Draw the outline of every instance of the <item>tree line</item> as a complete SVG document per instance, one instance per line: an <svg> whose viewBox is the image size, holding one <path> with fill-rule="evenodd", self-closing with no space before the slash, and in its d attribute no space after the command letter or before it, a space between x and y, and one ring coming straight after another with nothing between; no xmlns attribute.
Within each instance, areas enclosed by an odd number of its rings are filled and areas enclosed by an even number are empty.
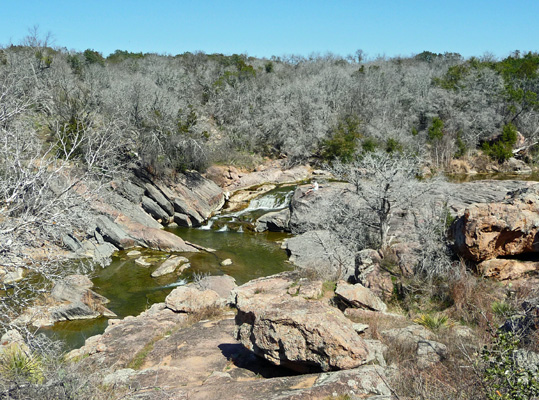
<svg viewBox="0 0 539 400"><path fill-rule="evenodd" d="M77 135L92 136L88 131L106 129L110 131L110 141L116 149L114 156L107 158L111 165L118 165L118 161L137 158L152 171L196 169L202 170L212 162L233 163L250 155L288 158L291 164L313 160L350 159L352 154L377 148L389 151L407 149L426 154L437 166L486 144L493 146L492 139L507 129L517 130L534 142L539 134L539 54L515 52L500 61L488 55L466 59L455 53L436 54L427 51L411 57L380 58L365 60L362 56L345 58L336 55L292 56L261 59L242 54L224 55L186 52L175 56L135 53L118 50L106 57L91 48L79 53L51 47L45 42L34 38L21 45L4 47L0 51L3 120L14 110L24 105L24 112L11 119L12 123L23 121L45 141L58 140L54 136L58 128L64 140L70 141Z"/></svg>

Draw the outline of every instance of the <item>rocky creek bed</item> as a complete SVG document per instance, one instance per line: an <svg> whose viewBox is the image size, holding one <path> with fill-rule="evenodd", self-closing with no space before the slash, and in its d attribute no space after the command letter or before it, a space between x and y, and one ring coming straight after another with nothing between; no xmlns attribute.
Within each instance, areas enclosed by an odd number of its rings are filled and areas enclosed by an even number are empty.
<svg viewBox="0 0 539 400"><path fill-rule="evenodd" d="M201 220L201 213L177 200L171 201L185 213L180 215L168 206L165 187L156 194L146 187L144 192L164 204L159 210L150 202L154 220L199 225L198 229L169 226L165 232L178 234L187 245L179 258L186 256L190 267L178 260L179 272L151 278L158 264L163 264L169 253L134 249L137 244L160 247L118 216L114 223L122 228L123 233L106 222L96 227L107 243L114 242L123 250L116 254L113 263L94 279L95 291L111 299L107 307L121 318L98 320L92 328L83 331L91 322L67 322L54 326L56 331L74 329L72 347L83 346L71 352L68 357L81 362L88 371L98 374L102 384L136 398L219 399L323 399L329 396L346 395L356 398L391 399L394 393L388 382L400 371L386 364L385 355L389 347L406 348L418 371L434 368L450 356L444 339L470 346L475 340L469 328L455 325L441 337L403 316L389 312L385 301L393 288L391 276L382 267L381 253L366 249L357 258L337 243L328 228L331 210L324 216L318 210L330 199L341 198L347 200L347 183L326 181L317 192L306 195L307 186L284 188L275 187L276 182L246 190L229 202L237 204L228 216L211 217L211 211ZM471 257L474 261L497 260L496 256L513 256L520 252L535 252L525 238L505 247L507 252L489 251L497 242L496 232L505 235L504 243L523 237L533 239L539 226L536 219L539 197L535 182L513 181L480 181L465 183L442 183L430 191L416 206L420 209L430 202L444 202L448 210L457 220L455 225L456 242L468 249L480 248L481 257ZM401 240L394 248L398 266L404 272L409 271L421 244L412 216L397 212L390 234ZM287 272L286 255L274 241L287 238L284 245L297 270ZM538 269L535 265L514 269L507 275L521 277ZM259 206L248 218L242 211L254 197ZM270 198L279 200L268 207L261 196L269 193ZM337 281L329 285L320 276L330 276ZM114 283L125 281L127 288ZM250 229L265 233L250 234ZM201 277L192 283L195 273ZM220 276L202 276L207 273Z"/></svg>

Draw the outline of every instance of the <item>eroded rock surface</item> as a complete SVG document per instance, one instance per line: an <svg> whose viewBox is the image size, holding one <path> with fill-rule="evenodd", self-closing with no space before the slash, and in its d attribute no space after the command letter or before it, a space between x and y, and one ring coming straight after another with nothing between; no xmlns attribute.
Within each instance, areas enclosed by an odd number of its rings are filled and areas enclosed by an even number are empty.
<svg viewBox="0 0 539 400"><path fill-rule="evenodd" d="M286 293L279 295L275 287L289 287L287 280L279 277L273 279L259 280L258 284L250 282L245 288L240 287L236 290L237 324L236 337L242 344L258 355L274 363L297 371L306 372L313 370L321 370L325 371L356 368L366 362L368 355L367 346L355 331L352 324L339 310L319 301L306 299L300 296L292 296Z"/></svg>
<svg viewBox="0 0 539 400"><path fill-rule="evenodd" d="M106 329L104 334L87 339L86 344L82 349L71 352L70 357L79 357L88 368L97 368L103 373L103 383L109 387L119 389L126 387L137 389L136 399L235 399L256 400L279 399L325 399L336 393L365 398L382 398L390 395L384 368L378 365L365 365L349 370L301 375L297 375L257 357L234 339L234 315L226 312L216 319L186 325L187 316L164 308L164 304L158 304L139 316L117 321Z"/></svg>
<svg viewBox="0 0 539 400"><path fill-rule="evenodd" d="M456 248L463 257L478 262L503 256L513 256L525 253L535 253L539 251L539 243L536 238L539 231L539 184L512 193L510 198L503 202L480 204L475 204L467 208L453 225L453 232Z"/></svg>

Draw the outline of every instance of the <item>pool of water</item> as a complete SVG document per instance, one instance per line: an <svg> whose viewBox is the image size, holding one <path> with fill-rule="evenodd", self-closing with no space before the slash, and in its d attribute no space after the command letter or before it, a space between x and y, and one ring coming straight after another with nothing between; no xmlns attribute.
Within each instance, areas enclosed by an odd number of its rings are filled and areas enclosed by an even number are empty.
<svg viewBox="0 0 539 400"><path fill-rule="evenodd" d="M92 280L95 286L93 290L109 299L108 308L117 314L119 318L140 313L156 302L162 302L174 287L190 282L197 276L208 274L215 275L228 274L235 278L238 285L258 277L271 275L289 269L286 252L280 247L280 242L289 234L272 232L254 233L248 229L243 229L254 217L273 210L270 205L262 212L258 207L238 215L226 215L215 217L213 229L193 229L183 228L167 229L186 240L216 250L213 252L181 253L190 260L191 267L181 274L171 274L158 278L152 278L151 273L171 254L146 250L140 250L153 265L149 267L143 267L135 263L136 257L128 257L126 251L118 252L109 266L95 271ZM66 350L82 346L86 338L103 332L107 325L107 317L89 320L62 322L42 331L48 335L64 341ZM283 188L265 195L282 197ZM222 266L221 261L231 258L232 264L228 266ZM277 209L286 205L282 202L277 201Z"/></svg>

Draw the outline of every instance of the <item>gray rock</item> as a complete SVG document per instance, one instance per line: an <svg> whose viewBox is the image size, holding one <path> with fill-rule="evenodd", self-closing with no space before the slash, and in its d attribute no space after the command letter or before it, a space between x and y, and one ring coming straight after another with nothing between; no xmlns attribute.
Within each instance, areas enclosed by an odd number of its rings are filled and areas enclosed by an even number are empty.
<svg viewBox="0 0 539 400"><path fill-rule="evenodd" d="M229 258L226 259L220 262L220 265L225 266L229 266L233 264L232 260Z"/></svg>
<svg viewBox="0 0 539 400"><path fill-rule="evenodd" d="M404 328L398 328L380 332L384 338L392 343L396 343L409 349L415 353L418 367L423 369L441 361L446 358L448 353L447 348L444 344L431 340L435 336L425 328L419 325L411 325Z"/></svg>
<svg viewBox="0 0 539 400"><path fill-rule="evenodd" d="M537 372L539 369L539 354L525 349L517 349L513 354L516 365L520 368L534 372Z"/></svg>
<svg viewBox="0 0 539 400"><path fill-rule="evenodd" d="M111 243L118 248L121 249L129 248L134 246L134 240L117 224L113 222L106 216L101 216L96 219L97 226L97 230L103 237L106 241Z"/></svg>
<svg viewBox="0 0 539 400"><path fill-rule="evenodd" d="M300 268L312 270L322 279L327 280L335 280L340 279L349 280L354 278L355 274L355 264L354 255L342 244L338 240L331 232L322 230L323 231L310 231L300 235L291 238L286 241L285 246L290 255L289 259L292 263Z"/></svg>
<svg viewBox="0 0 539 400"><path fill-rule="evenodd" d="M353 326L354 330L359 334L363 334L369 327L369 325L360 323L354 323Z"/></svg>
<svg viewBox="0 0 539 400"><path fill-rule="evenodd" d="M437 363L447 358L448 352L447 347L443 344L435 341L429 340L423 340L419 341L418 340L416 353L417 357L417 363L419 368L424 369L428 368Z"/></svg>
<svg viewBox="0 0 539 400"><path fill-rule="evenodd" d="M387 366L384 356L384 354L389 347L378 340L365 340L365 342L369 351L369 357L367 363L373 362L383 367Z"/></svg>
<svg viewBox="0 0 539 400"><path fill-rule="evenodd" d="M190 205L190 208L194 209L204 220L208 219L215 211L221 208L224 203L224 199L223 190L213 182L205 178L199 173L195 171L189 171L180 176L178 184L170 188L175 191L177 195Z"/></svg>
<svg viewBox="0 0 539 400"><path fill-rule="evenodd" d="M117 386L128 385L130 380L133 376L137 374L137 372L130 368L126 368L120 369L112 373L106 375L103 379L103 385L108 386Z"/></svg>
<svg viewBox="0 0 539 400"><path fill-rule="evenodd" d="M161 209L165 211L169 216L174 216L174 208L170 201L165 197L161 191L148 182L145 186L145 194L157 203Z"/></svg>
<svg viewBox="0 0 539 400"><path fill-rule="evenodd" d="M287 208L282 210L268 213L259 218L256 222L255 227L255 231L258 232L270 231L275 232L285 232L289 230L290 210Z"/></svg>
<svg viewBox="0 0 539 400"><path fill-rule="evenodd" d="M217 276L206 276L199 280L193 283L192 286L200 290L212 290L218 293L220 297L224 299L228 299L232 290L236 288L237 286L234 278L228 275L221 275Z"/></svg>
<svg viewBox="0 0 539 400"><path fill-rule="evenodd" d="M184 263L188 263L189 260L185 257L180 256L172 255L165 261L154 271L152 272L151 276L154 278L158 277L175 272L178 267L179 266Z"/></svg>
<svg viewBox="0 0 539 400"><path fill-rule="evenodd" d="M96 230L95 232L94 230L94 235L95 239L99 245L105 243L103 236Z"/></svg>
<svg viewBox="0 0 539 400"><path fill-rule="evenodd" d="M193 226L200 226L204 222L205 218L201 216L198 212L183 199L179 198L175 198L173 201L173 204L175 212L175 217L177 214L182 215L180 214L186 215ZM179 225L181 224L177 221L176 221Z"/></svg>
<svg viewBox="0 0 539 400"><path fill-rule="evenodd" d="M336 288L335 294L348 305L358 308L366 308L371 310L384 312L387 311L387 307L385 303L370 290L359 283L352 285L343 281L339 281Z"/></svg>
<svg viewBox="0 0 539 400"><path fill-rule="evenodd" d="M168 223L170 217L167 211L163 210L156 202L148 197L144 196L142 198L142 208L147 212L154 218L157 220L161 220L164 224Z"/></svg>
<svg viewBox="0 0 539 400"><path fill-rule="evenodd" d="M221 306L224 302L220 297L218 293L212 290L207 290L201 291L195 288L186 286L182 286L177 288L176 288L166 297L165 302L167 308L176 312L196 313L208 308Z"/></svg>
<svg viewBox="0 0 539 400"><path fill-rule="evenodd" d="M137 204L141 202L141 197L144 195L145 189L133 183L131 179L124 179L118 182L118 190L122 195L124 197L132 203Z"/></svg>
<svg viewBox="0 0 539 400"><path fill-rule="evenodd" d="M174 216L174 221L178 226L191 228L193 225L189 216L181 213L175 213Z"/></svg>
<svg viewBox="0 0 539 400"><path fill-rule="evenodd" d="M56 283L51 292L47 306L35 306L28 309L17 319L17 322L28 324L38 327L48 326L60 321L87 319L96 318L101 316L114 317L117 315L104 306L109 300L91 290L93 284L88 277L81 275L70 275L63 280Z"/></svg>
<svg viewBox="0 0 539 400"><path fill-rule="evenodd" d="M66 234L62 236L62 240L64 244L67 248L73 252L77 252L83 249L83 246L81 242L77 238L70 234Z"/></svg>

